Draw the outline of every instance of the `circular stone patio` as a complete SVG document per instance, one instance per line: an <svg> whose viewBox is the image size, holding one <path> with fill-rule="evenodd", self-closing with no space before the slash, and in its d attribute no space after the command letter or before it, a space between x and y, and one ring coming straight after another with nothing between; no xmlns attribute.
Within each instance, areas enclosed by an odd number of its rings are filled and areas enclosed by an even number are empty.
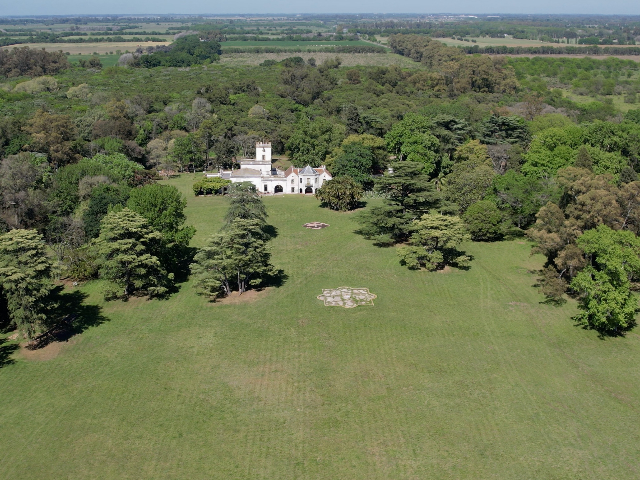
<svg viewBox="0 0 640 480"><path fill-rule="evenodd" d="M325 223L319 222L310 222L312 223L307 223L303 225L305 228L312 229L320 229L325 228L329 226L330 225Z"/></svg>
<svg viewBox="0 0 640 480"><path fill-rule="evenodd" d="M377 295L370 293L368 288L339 287L334 289L323 289L323 293L317 297L319 300L323 300L325 306L340 306L346 308L354 308L361 305L374 305L373 301L377 296Z"/></svg>

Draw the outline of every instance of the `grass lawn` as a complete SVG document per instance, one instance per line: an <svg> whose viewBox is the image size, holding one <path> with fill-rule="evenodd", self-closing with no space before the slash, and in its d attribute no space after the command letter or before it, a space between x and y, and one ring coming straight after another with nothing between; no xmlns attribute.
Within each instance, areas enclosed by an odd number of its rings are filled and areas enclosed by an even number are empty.
<svg viewBox="0 0 640 480"><path fill-rule="evenodd" d="M542 258L529 255L530 246L524 241L467 245L466 251L475 257L470 270L445 273L412 272L399 265L393 249L378 249L354 233L353 215L322 210L313 197L294 196L265 198L271 222L280 233L273 243L273 263L289 276L283 286L248 296L243 303L208 304L187 282L170 300L102 303L99 282L82 286L87 311L100 322L38 360L15 352L15 361L0 368L0 469L4 478L409 479L455 478L482 479L635 479L639 477L640 336L634 331L625 338L605 339L572 325L573 302L559 308L543 305L528 269L540 267ZM219 197L194 198L190 192L192 174L171 181L188 195L188 220L199 229L193 244L200 245L218 228L227 204ZM341 286L365 287L378 296L374 305L348 309L325 307L316 298L322 289ZM317 231L301 228L308 221L327 222L331 227Z"/></svg>

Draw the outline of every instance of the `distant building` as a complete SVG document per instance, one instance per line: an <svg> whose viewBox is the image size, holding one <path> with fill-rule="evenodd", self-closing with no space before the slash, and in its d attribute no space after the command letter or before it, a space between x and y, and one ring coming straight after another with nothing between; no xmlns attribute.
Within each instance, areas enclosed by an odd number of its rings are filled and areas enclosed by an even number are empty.
<svg viewBox="0 0 640 480"><path fill-rule="evenodd" d="M325 181L331 179L331 175L324 166L313 168L308 165L303 168L290 167L285 171L272 167L271 143L256 143L256 159L240 159L240 169L228 171L221 171L217 173L207 173L207 177L219 177L230 180L234 183L245 182L250 182L254 184L258 192L268 194L284 193L289 194L315 194L317 189L321 187Z"/></svg>

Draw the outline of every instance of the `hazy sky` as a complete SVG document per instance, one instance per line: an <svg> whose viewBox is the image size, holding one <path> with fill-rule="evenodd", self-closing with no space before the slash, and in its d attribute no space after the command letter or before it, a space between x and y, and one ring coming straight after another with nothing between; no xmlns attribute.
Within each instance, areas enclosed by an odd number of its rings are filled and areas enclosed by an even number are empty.
<svg viewBox="0 0 640 480"><path fill-rule="evenodd" d="M20 1L0 0L0 16L5 15L134 14L161 14L172 13L181 14L204 13L218 14L241 13L434 13L550 13L575 14L640 14L640 0L567 0L563 1L551 0L525 1L503 0L455 0L450 2L411 0L328 0L320 1L302 0L298 1L274 0L203 1L199 0L116 0L107 1L85 0L24 0Z"/></svg>

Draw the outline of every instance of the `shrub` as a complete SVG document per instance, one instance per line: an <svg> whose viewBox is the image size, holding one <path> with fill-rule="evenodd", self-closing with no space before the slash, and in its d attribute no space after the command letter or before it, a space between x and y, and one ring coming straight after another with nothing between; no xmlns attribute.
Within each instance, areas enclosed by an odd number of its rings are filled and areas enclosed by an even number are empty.
<svg viewBox="0 0 640 480"><path fill-rule="evenodd" d="M194 183L193 188L194 194L197 196L201 195L222 194L224 189L227 185L231 184L231 181L217 177L206 177Z"/></svg>
<svg viewBox="0 0 640 480"><path fill-rule="evenodd" d="M31 94L39 93L44 92L54 92L58 90L58 86L57 82L53 77L43 76L24 82L17 84L13 91L16 92L23 92Z"/></svg>
<svg viewBox="0 0 640 480"><path fill-rule="evenodd" d="M326 181L321 188L316 191L316 197L322 202L323 206L326 206L333 210L344 211L351 210L357 207L359 202L363 195L363 188L350 177L341 177Z"/></svg>
<svg viewBox="0 0 640 480"><path fill-rule="evenodd" d="M84 100L89 98L91 95L89 85L84 83L74 87L70 87L66 94L67 98L75 98Z"/></svg>

